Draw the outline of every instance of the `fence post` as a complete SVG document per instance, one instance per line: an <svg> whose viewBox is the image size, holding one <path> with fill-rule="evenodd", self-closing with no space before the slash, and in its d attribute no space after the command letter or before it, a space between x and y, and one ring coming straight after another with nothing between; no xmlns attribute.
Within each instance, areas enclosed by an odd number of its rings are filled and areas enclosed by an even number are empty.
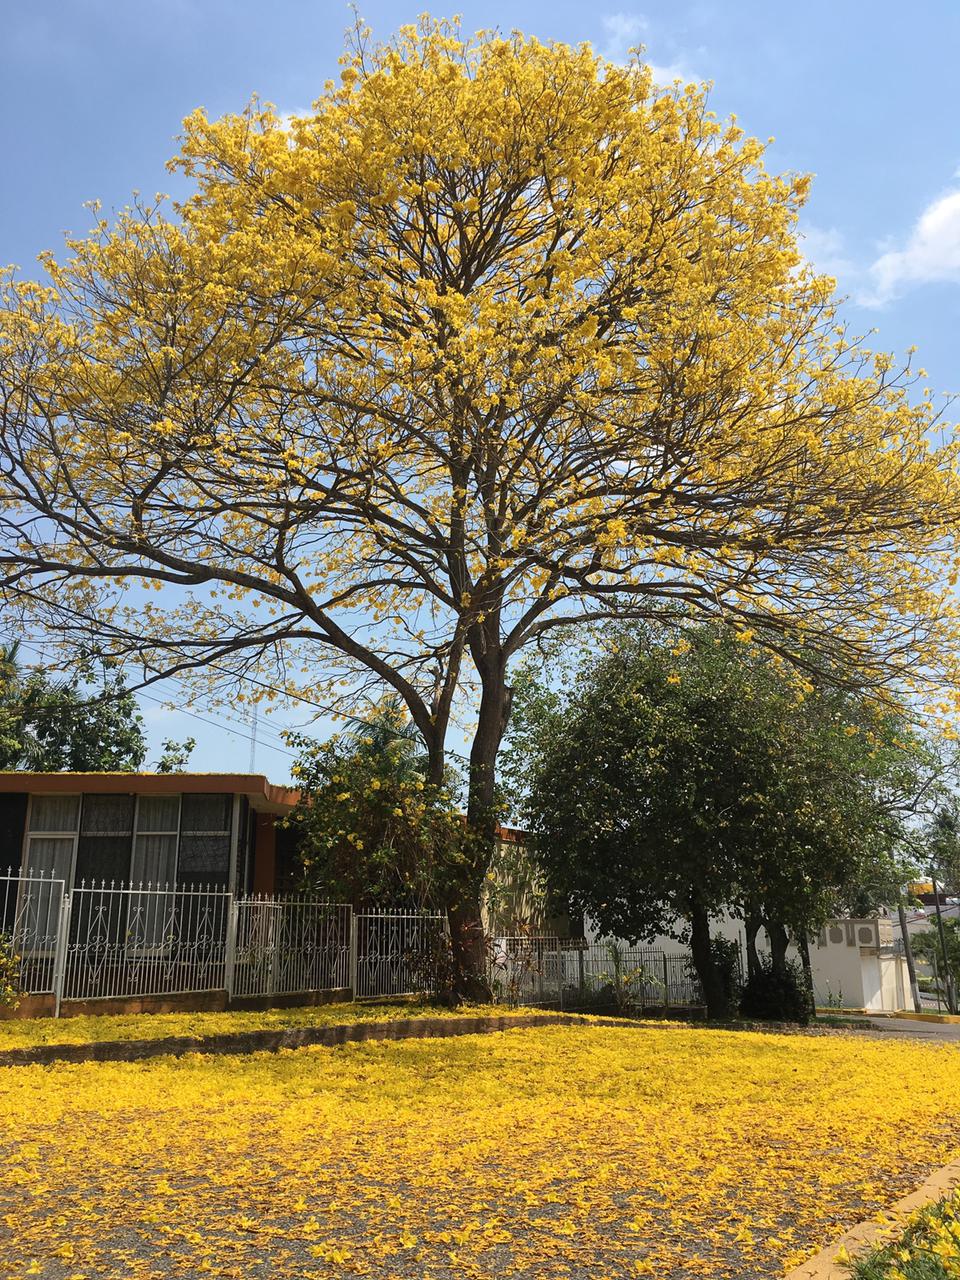
<svg viewBox="0 0 960 1280"><path fill-rule="evenodd" d="M239 904L232 893L228 905L226 927L224 969L224 983L228 1005L232 1002L235 986L235 976Z"/></svg>
<svg viewBox="0 0 960 1280"><path fill-rule="evenodd" d="M71 909L71 894L62 893L54 958L53 986L54 990L54 1017L59 1019L63 993L66 967L66 957L69 938L69 928Z"/></svg>
<svg viewBox="0 0 960 1280"><path fill-rule="evenodd" d="M357 997L358 973L358 920L356 912L351 905L350 914L349 970L349 985L351 1001L355 1001Z"/></svg>
<svg viewBox="0 0 960 1280"><path fill-rule="evenodd" d="M670 1005L669 978L668 958L665 950L662 954L664 981L664 1007L668 1009Z"/></svg>

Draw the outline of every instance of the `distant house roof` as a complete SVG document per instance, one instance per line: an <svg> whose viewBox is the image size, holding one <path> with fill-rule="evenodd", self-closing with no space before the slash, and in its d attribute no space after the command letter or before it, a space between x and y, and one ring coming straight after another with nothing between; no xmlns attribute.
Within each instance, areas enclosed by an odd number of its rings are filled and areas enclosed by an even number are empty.
<svg viewBox="0 0 960 1280"><path fill-rule="evenodd" d="M254 811L280 813L294 806L300 797L297 790L271 783L264 775L227 773L58 772L0 771L0 793L59 794L81 793L88 794L129 794L154 796L188 794L225 793L246 795Z"/></svg>

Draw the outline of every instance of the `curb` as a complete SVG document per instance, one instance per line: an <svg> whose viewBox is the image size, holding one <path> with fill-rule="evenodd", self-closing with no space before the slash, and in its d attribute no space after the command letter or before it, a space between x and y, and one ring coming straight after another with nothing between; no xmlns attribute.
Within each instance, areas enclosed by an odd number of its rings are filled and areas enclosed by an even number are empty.
<svg viewBox="0 0 960 1280"><path fill-rule="evenodd" d="M874 1218L857 1224L838 1239L804 1263L787 1273L784 1280L851 1280L850 1264L837 1262L837 1255L843 1247L852 1258L883 1241L889 1233L891 1221L879 1222ZM932 1172L916 1190L895 1203L889 1210L883 1211L887 1219L904 1218L917 1210L939 1201L960 1184L960 1158Z"/></svg>
<svg viewBox="0 0 960 1280"><path fill-rule="evenodd" d="M176 1036L151 1039L64 1044L48 1044L0 1051L0 1066L42 1065L57 1062L129 1062L169 1055L177 1056L190 1053L215 1054L244 1054L319 1046L331 1047L369 1040L396 1040L414 1038L438 1038L497 1032L520 1028L553 1025L582 1025L586 1019L573 1014L535 1014L523 1016L485 1016L398 1019L391 1021L336 1024L322 1027L299 1027L250 1031L204 1036ZM620 1025L619 1021L594 1019L591 1025Z"/></svg>
<svg viewBox="0 0 960 1280"><path fill-rule="evenodd" d="M960 1024L960 1015L942 1014L926 1012L904 1011L893 1013L880 1013L867 1015L871 1017L908 1020L925 1023L948 1024Z"/></svg>

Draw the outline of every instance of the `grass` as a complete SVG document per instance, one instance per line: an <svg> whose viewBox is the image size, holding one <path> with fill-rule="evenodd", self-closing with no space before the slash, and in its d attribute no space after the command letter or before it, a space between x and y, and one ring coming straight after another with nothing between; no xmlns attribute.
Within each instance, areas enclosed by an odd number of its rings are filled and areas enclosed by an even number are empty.
<svg viewBox="0 0 960 1280"><path fill-rule="evenodd" d="M588 1023L451 1039L380 1042L223 1058L192 1055L134 1063L85 1063L0 1069L0 1276L70 1280L74 1277L222 1277L315 1280L357 1275L376 1280L512 1277L518 1280L610 1280L642 1275L664 1280L748 1280L775 1276L894 1202L955 1153L960 1127L960 1054L950 1045L844 1036L797 1037L680 1026L615 1027Z"/></svg>
<svg viewBox="0 0 960 1280"><path fill-rule="evenodd" d="M851 1264L851 1280L953 1280L960 1275L960 1190L938 1203L913 1214L900 1238L876 1248Z"/></svg>
<svg viewBox="0 0 960 1280"><path fill-rule="evenodd" d="M94 1015L62 1018L12 1019L0 1022L0 1050L29 1047L46 1044L75 1044L117 1040L156 1039L171 1036L202 1036L291 1027L322 1027L356 1022L385 1021L418 1017L453 1017L507 1013L519 1015L541 1011L528 1008L492 1008L488 1005L450 1008L418 1002L371 1003L352 1002L256 1011L196 1012L161 1014Z"/></svg>

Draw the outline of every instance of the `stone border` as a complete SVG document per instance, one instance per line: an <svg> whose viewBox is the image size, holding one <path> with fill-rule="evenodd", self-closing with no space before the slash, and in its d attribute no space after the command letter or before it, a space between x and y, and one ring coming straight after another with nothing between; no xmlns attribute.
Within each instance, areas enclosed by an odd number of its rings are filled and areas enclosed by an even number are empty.
<svg viewBox="0 0 960 1280"><path fill-rule="evenodd" d="M879 1243L885 1243L891 1222L879 1223L875 1218L858 1223L840 1238L798 1267L788 1272L784 1280L850 1280L850 1265L836 1261L841 1247L853 1258ZM905 1218L910 1214L941 1200L960 1184L960 1158L932 1172L915 1191L902 1198L883 1213L890 1218Z"/></svg>
<svg viewBox="0 0 960 1280"><path fill-rule="evenodd" d="M167 1055L177 1056L189 1053L220 1054L245 1054L317 1046L331 1047L360 1041L463 1036L550 1025L584 1025L586 1018L573 1014L546 1013L526 1015L489 1015L457 1017L426 1017L302 1027L256 1030L201 1036L173 1036L151 1039L39 1045L0 1051L0 1066L47 1064L55 1062L134 1061ZM622 1020L593 1018L589 1025L623 1025Z"/></svg>

